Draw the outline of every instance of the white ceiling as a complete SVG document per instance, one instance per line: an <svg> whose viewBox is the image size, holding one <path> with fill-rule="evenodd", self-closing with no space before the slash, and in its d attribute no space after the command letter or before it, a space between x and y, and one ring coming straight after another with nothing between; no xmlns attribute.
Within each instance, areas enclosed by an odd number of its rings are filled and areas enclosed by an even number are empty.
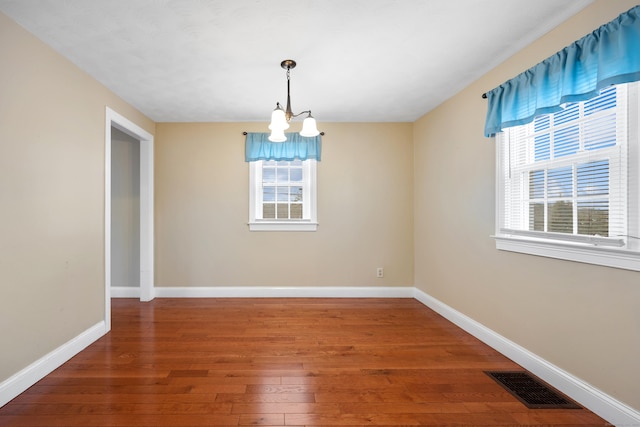
<svg viewBox="0 0 640 427"><path fill-rule="evenodd" d="M0 10L157 122L206 122L267 121L276 102L286 103L286 74L279 64L284 59L292 58L299 64L291 73L291 99L294 112L311 109L318 121L374 122L413 121L443 102L495 66L589 4L592 0L169 0L0 0Z"/></svg>

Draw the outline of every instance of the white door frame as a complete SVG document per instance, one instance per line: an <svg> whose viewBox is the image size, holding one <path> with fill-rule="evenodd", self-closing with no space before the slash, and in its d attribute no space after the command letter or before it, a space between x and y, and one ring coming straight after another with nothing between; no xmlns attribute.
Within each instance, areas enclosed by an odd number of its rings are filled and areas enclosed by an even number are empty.
<svg viewBox="0 0 640 427"><path fill-rule="evenodd" d="M154 181L153 157L154 147L154 136L108 107L106 107L105 134L105 320L107 332L111 327L111 165L111 130L112 126L140 141L140 301L150 301L155 297L154 284L154 203L153 195Z"/></svg>

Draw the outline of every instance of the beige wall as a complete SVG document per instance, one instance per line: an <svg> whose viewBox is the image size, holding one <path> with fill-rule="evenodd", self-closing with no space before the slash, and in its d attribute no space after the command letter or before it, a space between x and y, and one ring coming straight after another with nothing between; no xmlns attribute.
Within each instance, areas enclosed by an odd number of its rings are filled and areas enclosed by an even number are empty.
<svg viewBox="0 0 640 427"><path fill-rule="evenodd" d="M109 106L153 134L154 126L152 122L4 15L0 13L0 153L0 356L0 381L4 380L104 319L104 198L105 106Z"/></svg>
<svg viewBox="0 0 640 427"><path fill-rule="evenodd" d="M322 160L318 165L318 218L320 224L316 232L248 232L248 164L244 162L244 131L261 132L266 130L266 124L247 123L185 124L163 123L157 125L155 161L156 243L156 286L413 286L413 222L412 127L411 123L373 124L341 124L321 123L324 132ZM385 278L376 278L375 272L377 266L385 267Z"/></svg>
<svg viewBox="0 0 640 427"><path fill-rule="evenodd" d="M494 179L494 140L482 137L487 100L481 99L481 94L530 67L635 5L636 1L599 0L572 19L508 60L448 101L416 122L414 127L415 209L415 284L420 289L605 392L635 408L640 408L640 309L640 273L507 252L497 251L493 240L495 200Z"/></svg>

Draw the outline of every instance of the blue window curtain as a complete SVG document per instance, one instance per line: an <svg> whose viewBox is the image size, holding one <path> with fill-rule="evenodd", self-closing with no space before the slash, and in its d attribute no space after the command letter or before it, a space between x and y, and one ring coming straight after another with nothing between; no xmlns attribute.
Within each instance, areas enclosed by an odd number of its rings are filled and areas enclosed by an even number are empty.
<svg viewBox="0 0 640 427"><path fill-rule="evenodd" d="M635 6L612 21L606 24L531 68L487 93L488 108L485 126L485 136L490 137L508 127L530 123L537 115L551 113L561 110L564 103L582 101L596 96L603 87L640 80L640 6Z"/></svg>
<svg viewBox="0 0 640 427"><path fill-rule="evenodd" d="M305 160L310 159L321 160L321 136L311 137L303 137L296 133L286 133L286 142L272 142L268 140L269 133L247 133L245 144L245 161L249 162L261 160L291 161L296 159Z"/></svg>

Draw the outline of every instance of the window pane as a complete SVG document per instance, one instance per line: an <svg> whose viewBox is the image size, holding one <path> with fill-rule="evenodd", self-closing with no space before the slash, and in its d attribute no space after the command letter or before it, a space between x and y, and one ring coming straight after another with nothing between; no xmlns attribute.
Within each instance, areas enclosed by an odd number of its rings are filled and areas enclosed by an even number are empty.
<svg viewBox="0 0 640 427"><path fill-rule="evenodd" d="M289 218L288 211L288 206L290 205L286 204L278 203L277 206L277 218L280 219L287 219Z"/></svg>
<svg viewBox="0 0 640 427"><path fill-rule="evenodd" d="M544 203L531 203L529 206L529 231L544 231Z"/></svg>
<svg viewBox="0 0 640 427"><path fill-rule="evenodd" d="M584 123L584 145L586 150L595 150L610 147L616 145L616 118L615 113L604 116Z"/></svg>
<svg viewBox="0 0 640 427"><path fill-rule="evenodd" d="M608 237L609 233L608 227L609 221L609 203L605 200L593 200L589 201L578 201L578 234L593 235Z"/></svg>
<svg viewBox="0 0 640 427"><path fill-rule="evenodd" d="M575 154L579 149L579 125L574 125L569 127L559 130L554 133L554 158Z"/></svg>
<svg viewBox="0 0 640 427"><path fill-rule="evenodd" d="M277 171L277 179L278 183L286 183L290 180L288 174L289 172L288 168L278 168Z"/></svg>
<svg viewBox="0 0 640 427"><path fill-rule="evenodd" d="M573 234L573 203L568 201L557 201L559 202L549 203L548 208L548 232L566 233Z"/></svg>
<svg viewBox="0 0 640 427"><path fill-rule="evenodd" d="M570 103L565 105L564 109L558 112L553 114L554 120L554 125L557 126L564 123L577 119L579 116L579 104L575 103Z"/></svg>
<svg viewBox="0 0 640 427"><path fill-rule="evenodd" d="M585 102L584 111L585 109L585 116L588 116L594 113L605 110L615 108L616 106L616 86L610 86L601 90L600 95Z"/></svg>
<svg viewBox="0 0 640 427"><path fill-rule="evenodd" d="M302 168L294 168L290 169L290 181L293 182L301 182L303 179L303 175Z"/></svg>
<svg viewBox="0 0 640 427"><path fill-rule="evenodd" d="M267 167L263 168L263 174L262 178L263 182L268 183L274 183L275 181L275 168L265 168Z"/></svg>
<svg viewBox="0 0 640 427"><path fill-rule="evenodd" d="M277 201L280 202L288 202L289 200L289 187L277 187Z"/></svg>
<svg viewBox="0 0 640 427"><path fill-rule="evenodd" d="M297 159L290 162L289 162L291 166L302 167L304 161Z"/></svg>
<svg viewBox="0 0 640 427"><path fill-rule="evenodd" d="M531 171L529 174L529 198L534 199L539 199L544 197L544 170L539 170L537 171Z"/></svg>
<svg viewBox="0 0 640 427"><path fill-rule="evenodd" d="M266 219L275 219L275 204L273 203L266 203L264 204L263 205L263 218Z"/></svg>
<svg viewBox="0 0 640 427"><path fill-rule="evenodd" d="M577 184L578 196L606 195L609 194L609 160L602 160L600 161L592 162L585 164L577 165Z"/></svg>
<svg viewBox="0 0 640 427"><path fill-rule="evenodd" d="M534 120L534 128L535 132L538 132L544 130L549 129L550 123L550 116L547 114L539 116L537 116Z"/></svg>
<svg viewBox="0 0 640 427"><path fill-rule="evenodd" d="M573 193L573 177L572 166L554 169L550 169L548 172L548 198L567 197L572 197Z"/></svg>
<svg viewBox="0 0 640 427"><path fill-rule="evenodd" d="M290 194L291 196L290 201L293 202L299 202L303 201L303 188L301 187L290 187Z"/></svg>
<svg viewBox="0 0 640 427"><path fill-rule="evenodd" d="M303 208L302 204L301 204L295 203L297 204L291 204L290 207L291 213L290 218L293 219L302 219Z"/></svg>
<svg viewBox="0 0 640 427"><path fill-rule="evenodd" d="M539 161L546 160L550 159L550 134L546 133L546 134L536 136L534 143L534 155L535 161Z"/></svg>
<svg viewBox="0 0 640 427"><path fill-rule="evenodd" d="M263 187L263 202L271 202L275 201L275 188L273 187Z"/></svg>

